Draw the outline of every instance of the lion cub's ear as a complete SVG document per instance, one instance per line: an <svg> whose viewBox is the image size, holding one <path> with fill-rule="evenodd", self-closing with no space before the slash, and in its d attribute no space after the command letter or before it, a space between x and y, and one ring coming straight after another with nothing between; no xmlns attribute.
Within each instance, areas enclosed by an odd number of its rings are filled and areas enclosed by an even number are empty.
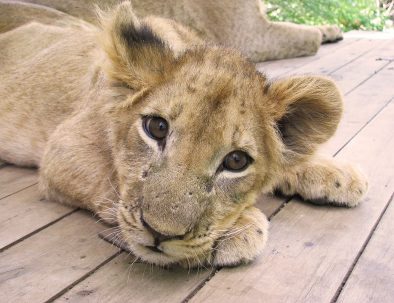
<svg viewBox="0 0 394 303"><path fill-rule="evenodd" d="M341 117L343 109L342 97L334 82L329 79L323 77L307 76L297 76L289 78L278 80L272 83L268 90L269 99L273 102L273 115L279 132L285 147L285 156L288 161L299 159L314 152L318 145L328 140L335 132Z"/></svg>
<svg viewBox="0 0 394 303"><path fill-rule="evenodd" d="M98 12L100 18L103 31L100 38L102 46L109 60L105 66L105 70L108 76L114 80L119 81L136 90L152 87L165 80L174 66L174 56L171 50L152 30L148 25L138 19L134 12L130 3L127 1L120 4L112 11L108 13Z"/></svg>

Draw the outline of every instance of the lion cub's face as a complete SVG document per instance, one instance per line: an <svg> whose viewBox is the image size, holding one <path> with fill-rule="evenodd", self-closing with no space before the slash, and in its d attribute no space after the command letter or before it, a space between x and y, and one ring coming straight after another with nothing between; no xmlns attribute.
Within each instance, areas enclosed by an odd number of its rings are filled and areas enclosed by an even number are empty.
<svg viewBox="0 0 394 303"><path fill-rule="evenodd" d="M228 231L246 208L253 204L256 194L263 189L271 189L277 177L286 165L292 165L314 151L316 145L326 140L335 130L338 117L335 100L340 99L334 85L329 80L313 77L300 77L268 83L264 76L256 71L255 67L236 52L214 47L198 46L175 55L172 48L154 35L148 25L138 21L132 12L129 4L124 4L104 23L103 46L109 61L104 65L107 76L116 84L113 88L118 95L123 95L123 101L114 105L109 112L111 141L120 192L120 200L117 217L124 239L135 254L148 262L157 264L182 263L195 265L209 261L214 257L215 245L222 235Z"/></svg>
<svg viewBox="0 0 394 303"><path fill-rule="evenodd" d="M270 157L268 150L262 143L271 120L261 121L262 117L256 114L256 108L263 97L264 77L255 71L254 67L237 55L219 50L202 49L191 53L172 75L172 78L139 97L130 100L130 109L124 114L121 126L129 124L129 128L115 131L120 134L118 152L122 159L120 166L126 169L121 178L122 201L118 218L128 245L138 256L149 262L163 264L194 259L205 261L210 258L216 241L234 222L244 208L251 205L269 167L267 161Z"/></svg>

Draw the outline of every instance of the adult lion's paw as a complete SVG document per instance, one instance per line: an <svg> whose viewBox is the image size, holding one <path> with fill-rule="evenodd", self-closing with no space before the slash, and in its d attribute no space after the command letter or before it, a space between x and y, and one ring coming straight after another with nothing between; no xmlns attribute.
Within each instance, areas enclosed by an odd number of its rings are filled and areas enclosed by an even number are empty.
<svg viewBox="0 0 394 303"><path fill-rule="evenodd" d="M268 222L264 214L258 209L254 207L251 207L246 209L230 230L223 235L218 241L214 251L213 266L234 266L243 263L247 263L254 260L262 251L267 240L268 226Z"/></svg>
<svg viewBox="0 0 394 303"><path fill-rule="evenodd" d="M343 35L341 29L336 25L324 25L322 26L318 26L318 27L322 34L322 43L324 43L335 42L343 39Z"/></svg>

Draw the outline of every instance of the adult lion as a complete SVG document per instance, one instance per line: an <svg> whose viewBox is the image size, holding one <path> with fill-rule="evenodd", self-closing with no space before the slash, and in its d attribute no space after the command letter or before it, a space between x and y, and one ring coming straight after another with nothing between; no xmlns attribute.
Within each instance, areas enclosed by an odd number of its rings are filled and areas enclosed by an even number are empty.
<svg viewBox="0 0 394 303"><path fill-rule="evenodd" d="M256 62L268 60L314 55L323 42L332 42L342 39L342 34L338 26L310 26L284 22L273 22L268 19L265 12L265 6L261 0L228 0L224 1L206 0L168 0L164 1L150 0L131 0L132 4L138 16L154 15L172 19L195 30L202 39L238 49L249 58ZM21 1L47 6L96 24L97 20L94 11L95 4L103 8L113 7L119 0L23 0Z"/></svg>

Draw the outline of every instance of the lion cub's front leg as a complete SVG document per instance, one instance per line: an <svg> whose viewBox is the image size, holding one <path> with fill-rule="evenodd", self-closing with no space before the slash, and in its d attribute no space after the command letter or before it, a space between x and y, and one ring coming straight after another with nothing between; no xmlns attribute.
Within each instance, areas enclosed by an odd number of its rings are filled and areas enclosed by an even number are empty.
<svg viewBox="0 0 394 303"><path fill-rule="evenodd" d="M358 169L348 163L342 162L332 158L325 158L320 156L316 156L310 160L286 171L277 187L283 194L288 195L299 194L303 199L320 204L332 204L351 207L356 206L367 191L368 185L366 178Z"/></svg>
<svg viewBox="0 0 394 303"><path fill-rule="evenodd" d="M268 228L268 222L266 216L258 209L254 207L248 207L242 214L231 228L217 241L217 244L214 248L213 266L233 266L243 263L247 263L255 259L260 254L264 247L267 240Z"/></svg>

